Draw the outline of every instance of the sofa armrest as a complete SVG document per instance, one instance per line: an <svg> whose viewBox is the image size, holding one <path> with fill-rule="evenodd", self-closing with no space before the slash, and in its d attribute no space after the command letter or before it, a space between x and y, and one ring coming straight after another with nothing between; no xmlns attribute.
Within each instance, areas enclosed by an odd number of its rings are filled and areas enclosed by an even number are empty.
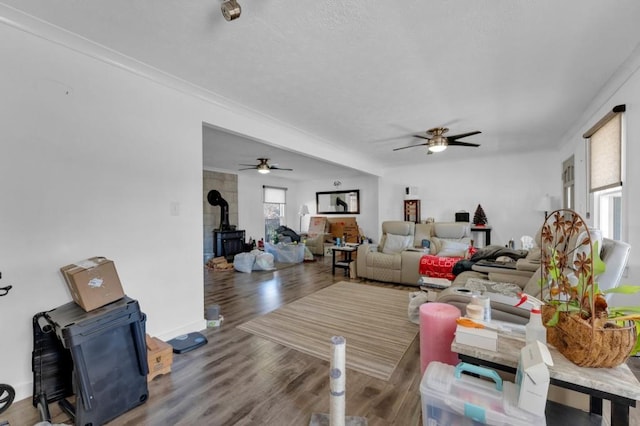
<svg viewBox="0 0 640 426"><path fill-rule="evenodd" d="M366 274L364 272L366 269L367 256L370 252L369 242L366 242L359 245L357 249L356 260L355 258L356 264L356 276L361 277L366 277Z"/></svg>
<svg viewBox="0 0 640 426"><path fill-rule="evenodd" d="M420 274L419 273L420 264L420 260L426 253L421 250L405 250L400 253L402 262L402 283L410 285L419 285Z"/></svg>

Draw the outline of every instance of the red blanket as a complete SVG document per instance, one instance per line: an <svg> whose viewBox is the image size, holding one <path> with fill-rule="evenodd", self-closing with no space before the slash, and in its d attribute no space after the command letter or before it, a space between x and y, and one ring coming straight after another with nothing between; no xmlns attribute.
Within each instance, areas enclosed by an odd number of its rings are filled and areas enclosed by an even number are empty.
<svg viewBox="0 0 640 426"><path fill-rule="evenodd" d="M441 257L433 255L425 255L421 257L419 267L419 274L426 276L440 278L444 278L452 281L455 277L452 272L453 266L460 260L464 258L460 257Z"/></svg>

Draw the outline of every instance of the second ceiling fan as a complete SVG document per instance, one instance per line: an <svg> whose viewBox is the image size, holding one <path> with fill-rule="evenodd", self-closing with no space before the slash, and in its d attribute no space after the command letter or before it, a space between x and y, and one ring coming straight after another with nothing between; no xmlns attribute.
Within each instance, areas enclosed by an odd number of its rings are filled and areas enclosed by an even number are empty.
<svg viewBox="0 0 640 426"><path fill-rule="evenodd" d="M421 146L428 146L428 154L444 151L449 146L456 146L479 147L479 144L459 141L457 140L463 138L481 133L481 131L475 131L448 136L443 135L449 131L449 129L445 127L436 127L426 131L426 135L418 134L414 135L414 137L428 140L425 143L392 149L394 151Z"/></svg>
<svg viewBox="0 0 640 426"><path fill-rule="evenodd" d="M276 170L293 171L293 169L287 168L281 168L276 164L271 165L268 163L269 159L267 158L258 158L259 164L255 165L249 164L240 164L240 166L251 166L247 168L239 169L240 171L244 170L255 169L260 173L264 174L268 173L272 170Z"/></svg>

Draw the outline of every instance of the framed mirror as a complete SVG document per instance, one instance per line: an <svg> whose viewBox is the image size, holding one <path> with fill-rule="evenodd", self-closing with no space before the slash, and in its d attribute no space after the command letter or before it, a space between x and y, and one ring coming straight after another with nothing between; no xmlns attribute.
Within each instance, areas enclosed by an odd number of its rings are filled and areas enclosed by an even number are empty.
<svg viewBox="0 0 640 426"><path fill-rule="evenodd" d="M316 192L317 214L360 214L359 190L344 190L342 191L338 191Z"/></svg>

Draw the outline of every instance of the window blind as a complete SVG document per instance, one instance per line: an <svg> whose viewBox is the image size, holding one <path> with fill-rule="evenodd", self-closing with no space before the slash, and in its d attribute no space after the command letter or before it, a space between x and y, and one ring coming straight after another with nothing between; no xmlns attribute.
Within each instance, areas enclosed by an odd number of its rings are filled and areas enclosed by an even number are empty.
<svg viewBox="0 0 640 426"><path fill-rule="evenodd" d="M625 105L620 105L615 108L586 133L582 136L588 139L589 155L589 191L594 192L616 187L622 186L622 113L625 109Z"/></svg>
<svg viewBox="0 0 640 426"><path fill-rule="evenodd" d="M282 204L286 204L286 194L287 188L274 187L268 186L263 186L263 202L266 203Z"/></svg>

